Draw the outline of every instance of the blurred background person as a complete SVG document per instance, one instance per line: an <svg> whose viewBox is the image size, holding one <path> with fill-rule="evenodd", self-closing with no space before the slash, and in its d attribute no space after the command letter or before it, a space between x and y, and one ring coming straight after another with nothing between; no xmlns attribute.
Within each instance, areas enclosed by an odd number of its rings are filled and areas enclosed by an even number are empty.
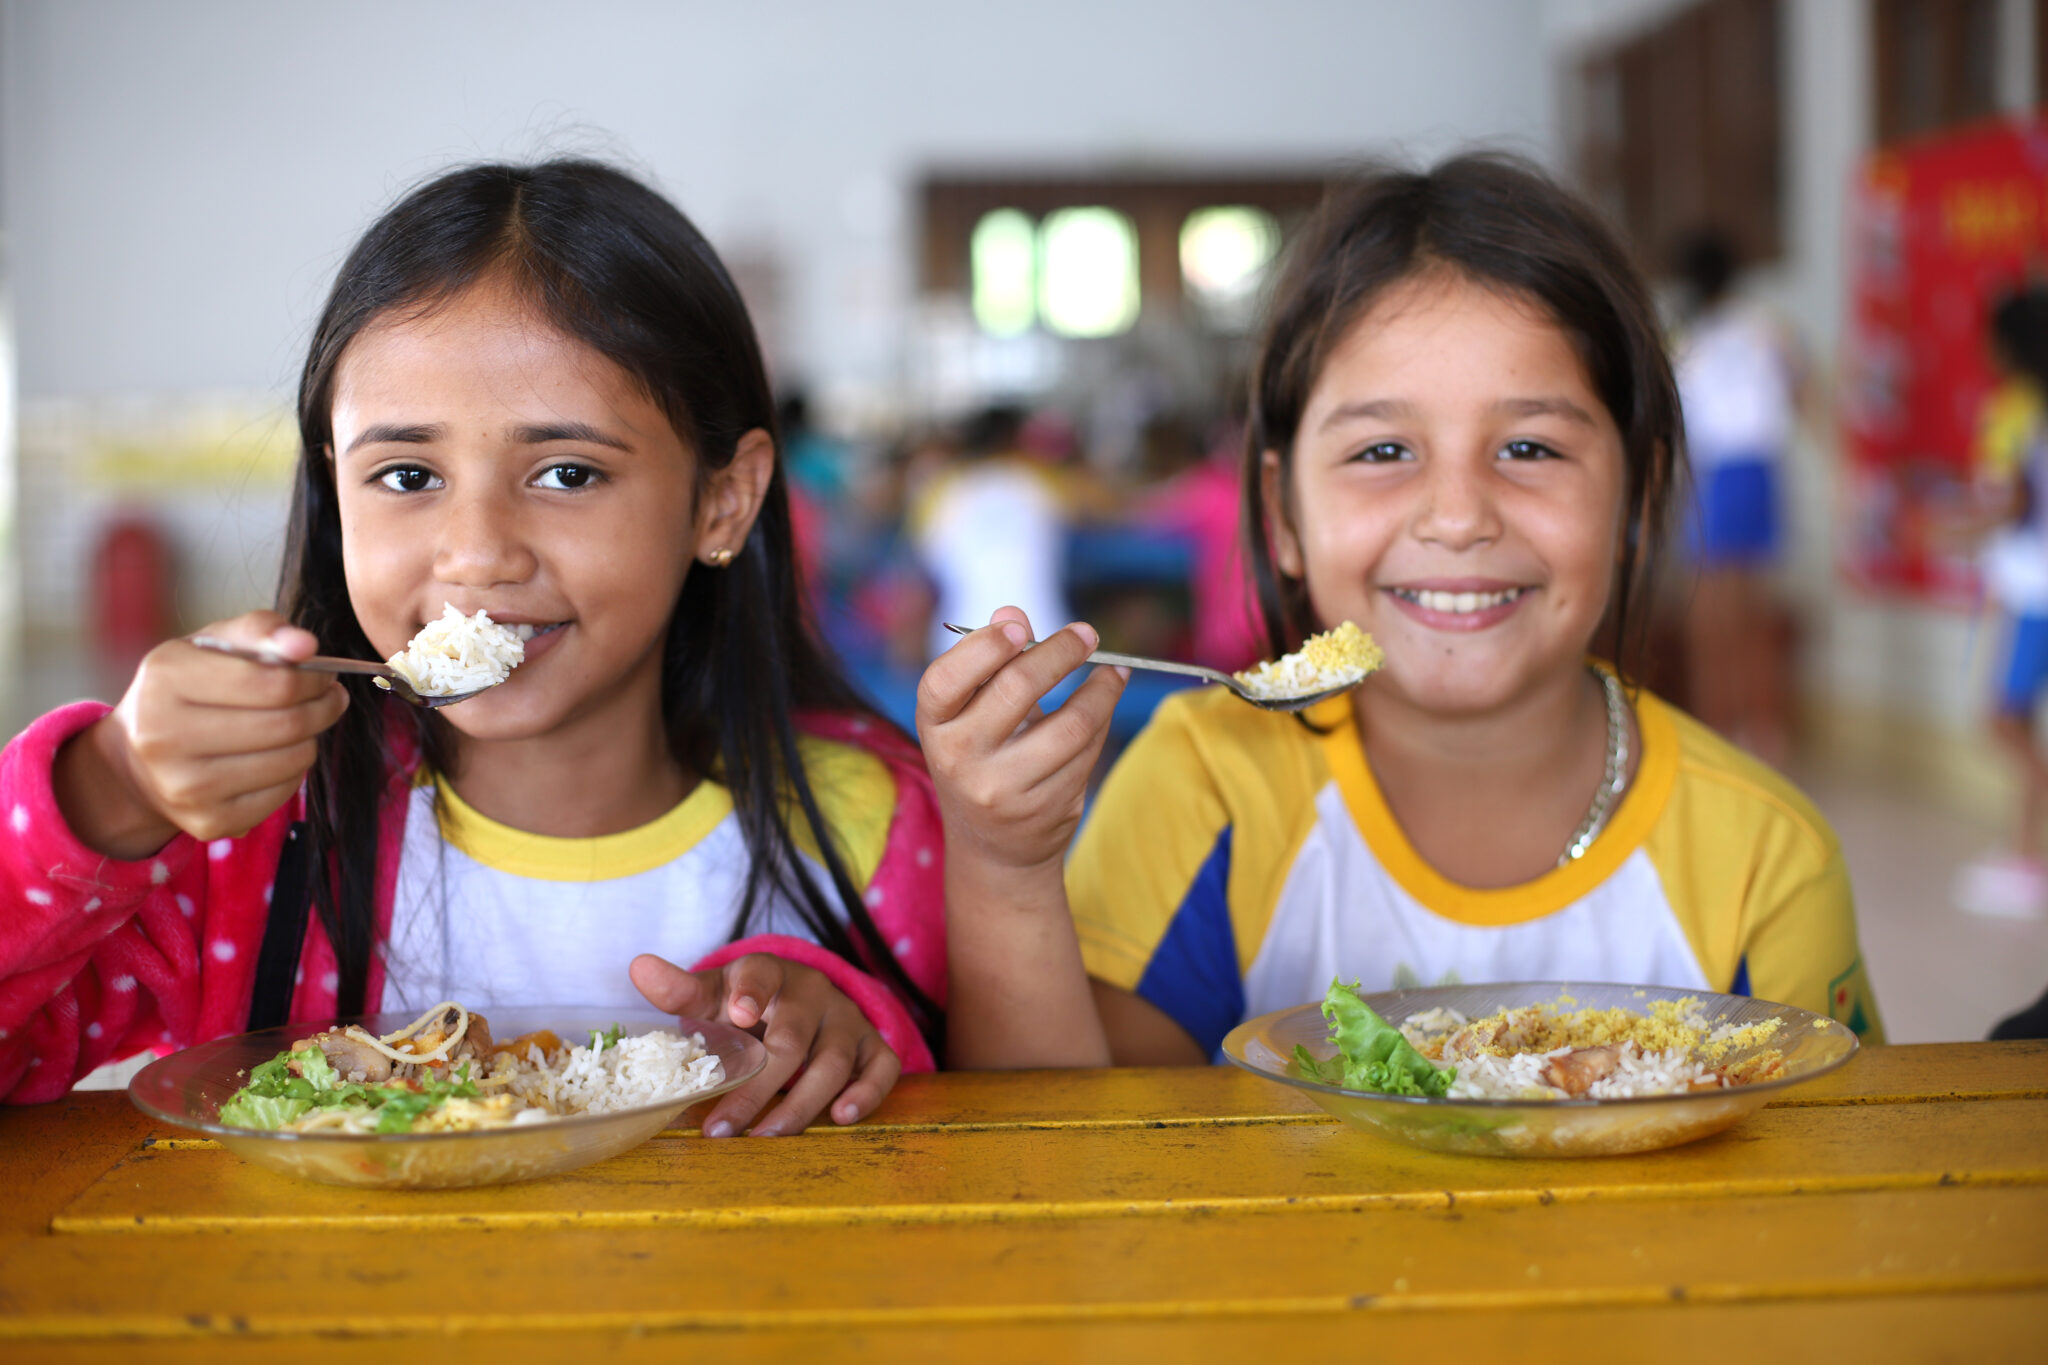
<svg viewBox="0 0 2048 1365"><path fill-rule="evenodd" d="M1739 266L1733 241L1717 228L1690 233L1678 255L1678 277L1685 291L1685 321L1674 347L1694 496L1683 526L1694 569L1691 599L1685 612L1688 704L1698 718L1773 765L1783 767L1791 751L1791 623L1772 584L1784 537L1782 466L1798 422L1799 363L1788 333L1774 315L1732 293Z"/></svg>
<svg viewBox="0 0 2048 1365"><path fill-rule="evenodd" d="M1157 460L1162 480L1139 498L1134 521L1140 527L1182 537L1188 542L1189 652L1193 662L1235 673L1262 659L1265 649L1241 548L1243 502L1240 470L1244 457L1241 400L1234 405L1235 414L1217 424L1206 447L1190 438L1182 424L1174 423L1153 438L1163 444Z"/></svg>
<svg viewBox="0 0 2048 1365"><path fill-rule="evenodd" d="M1956 903L1977 913L2032 918L2048 907L2048 864L2043 861L2043 822L2048 819L2048 757L2044 757L2036 721L2043 693L2048 690L2048 508L2042 499L2048 483L2048 294L2039 285L2001 298L1992 310L1986 340L1999 381L1983 405L1970 509L1957 522L1961 535L1980 541L1987 622L1997 642L1993 668L1992 730L2014 766L2019 788L2005 847L1964 867L1957 878Z"/></svg>
<svg viewBox="0 0 2048 1365"><path fill-rule="evenodd" d="M927 642L932 657L947 650L955 637L944 629L947 622L978 628L998 606L1020 606L1041 638L1072 620L1063 573L1069 515L1046 462L1027 454L1021 444L1027 414L1018 406L1002 403L982 410L963 428L957 462L937 475L911 514L912 540L935 589L935 605Z"/></svg>

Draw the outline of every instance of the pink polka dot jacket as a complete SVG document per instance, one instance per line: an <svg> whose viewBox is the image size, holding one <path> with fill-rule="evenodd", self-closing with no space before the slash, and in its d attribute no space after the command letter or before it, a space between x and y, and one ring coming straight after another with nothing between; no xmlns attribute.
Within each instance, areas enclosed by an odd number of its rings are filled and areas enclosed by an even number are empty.
<svg viewBox="0 0 2048 1365"><path fill-rule="evenodd" d="M162 1053L244 1030L278 857L290 822L304 817L302 796L244 835L205 843L181 834L152 857L126 863L82 846L65 823L52 793L52 763L60 745L108 713L102 703L80 702L43 716L0 752L0 1100L26 1104L59 1098L95 1067L147 1050ZM886 942L903 945L906 972L932 999L944 1002L945 974L941 828L933 790L916 748L878 727L839 717L805 716L804 731L876 752L896 780L896 807L881 860L868 886L870 910ZM712 969L750 952L766 952L819 969L863 1010L910 1071L931 1071L934 1061L906 1006L878 978L809 941L760 934L730 943L693 966ZM310 917L289 1017L295 1022L330 1021L336 1013L334 956L316 915ZM380 935L390 922L411 771L395 765L382 813L377 906ZM367 998L380 998L382 965L373 960Z"/></svg>

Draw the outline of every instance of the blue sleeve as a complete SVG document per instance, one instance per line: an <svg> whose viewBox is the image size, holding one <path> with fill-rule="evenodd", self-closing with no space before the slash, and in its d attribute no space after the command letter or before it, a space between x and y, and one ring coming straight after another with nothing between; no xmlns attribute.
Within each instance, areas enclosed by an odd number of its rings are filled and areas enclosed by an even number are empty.
<svg viewBox="0 0 2048 1365"><path fill-rule="evenodd" d="M1231 859L1231 829L1226 825L1197 872L1138 983L1136 992L1178 1022L1212 1058L1218 1054L1223 1036L1243 1019L1246 1005L1227 893Z"/></svg>

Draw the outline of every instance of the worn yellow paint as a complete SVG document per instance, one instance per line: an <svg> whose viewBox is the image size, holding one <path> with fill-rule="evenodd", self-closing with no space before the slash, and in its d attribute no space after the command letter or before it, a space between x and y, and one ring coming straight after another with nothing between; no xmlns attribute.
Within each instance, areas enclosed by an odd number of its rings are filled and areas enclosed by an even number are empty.
<svg viewBox="0 0 2048 1365"><path fill-rule="evenodd" d="M455 1335L494 1358L691 1351L1043 1359L1167 1350L1200 1357L1297 1347L1525 1346L1550 1339L1658 1340L1660 1361L1682 1360L1721 1330L1881 1355L1967 1340L1980 1357L2005 1343L2038 1348L2048 1308L2048 1047L1875 1048L1843 1072L1713 1139L1671 1152L1578 1162L1491 1161L1414 1152L1299 1111L1292 1092L1237 1072L1206 1069L912 1078L872 1124L777 1142L669 1137L567 1178L496 1189L405 1194L332 1189L253 1169L213 1145L181 1139L137 1147L152 1128L110 1096L84 1097L0 1120L0 1170L29 1173L0 1224L0 1352L8 1359L110 1359L147 1339L152 1356L206 1350L209 1365L258 1349L316 1361L372 1338L427 1347Z"/></svg>
<svg viewBox="0 0 2048 1365"><path fill-rule="evenodd" d="M1865 1361L1956 1356L1977 1360L2024 1360L2038 1353L2048 1292L2020 1291L1820 1301L1543 1307L1510 1313L1376 1313L1347 1311L1282 1316L1073 1322L927 1323L860 1326L591 1330L542 1334L514 1329L462 1338L462 1355L505 1365L568 1359L634 1365L672 1365L680 1358L878 1362L954 1360L1000 1365L1053 1361L1256 1360L1315 1352L1354 1358L1566 1360L1577 1363L1650 1341L1659 1365L1724 1364L1731 1353L1759 1343L1781 1358ZM276 1338L220 1335L149 1341L147 1357L160 1365L276 1365L280 1344ZM136 1344L96 1338L80 1341L15 1341L8 1344L9 1365L132 1365ZM391 1342L308 1337L289 1342L292 1365L363 1365L368 1352L393 1350ZM446 1339L416 1338L404 1343L428 1358L446 1358Z"/></svg>
<svg viewBox="0 0 2048 1365"><path fill-rule="evenodd" d="M936 1223L864 1230L855 1244L837 1227L574 1229L506 1239L448 1230L398 1236L348 1231L194 1234L176 1239L55 1237L0 1261L11 1302L34 1311L0 1324L0 1335L255 1333L433 1334L525 1327L535 1331L827 1324L1301 1314L1351 1310L1515 1312L1534 1306L1813 1299L2048 1287L2048 1187L1945 1189L1779 1198L1562 1204L1540 1207L1200 1216L1168 1221L1104 1217L1022 1225Z"/></svg>
<svg viewBox="0 0 2048 1365"><path fill-rule="evenodd" d="M1302 1093L1231 1066L1070 1071L953 1073L904 1077L876 1115L855 1129L818 1129L853 1133L880 1128L1043 1126L1129 1126L1159 1122L1203 1125L1221 1122L1330 1121ZM1916 1102L1947 1099L2048 1098L2048 1042L1888 1046L1864 1049L1847 1067L1787 1092L1774 1104L1788 1106Z"/></svg>
<svg viewBox="0 0 2048 1365"><path fill-rule="evenodd" d="M122 1233L276 1227L393 1229L756 1224L1025 1220L1101 1214L1171 1217L1193 1209L1440 1207L1479 1203L1512 1205L1605 1198L1692 1198L1970 1183L2048 1183L2048 1100L2000 1100L1963 1103L1765 1110L1717 1138L1644 1156L1575 1161L1500 1161L1428 1153L1338 1125L873 1133L861 1141L658 1139L601 1165L542 1182L411 1197L322 1186L249 1167L224 1151L143 1152L116 1166L53 1220L59 1232Z"/></svg>
<svg viewBox="0 0 2048 1365"><path fill-rule="evenodd" d="M1845 1068L1788 1091L1773 1107L1941 1102L1954 1100L2048 1098L2048 1041L1991 1043L1894 1045L1865 1048Z"/></svg>

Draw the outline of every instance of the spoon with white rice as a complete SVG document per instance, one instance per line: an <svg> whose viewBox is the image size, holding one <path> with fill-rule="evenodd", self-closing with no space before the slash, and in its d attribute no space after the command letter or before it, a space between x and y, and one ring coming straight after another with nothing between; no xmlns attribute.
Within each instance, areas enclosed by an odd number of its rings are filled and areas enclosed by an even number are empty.
<svg viewBox="0 0 2048 1365"><path fill-rule="evenodd" d="M1224 686L1241 699L1264 710L1297 712L1354 687L1384 663L1384 655L1373 639L1348 620L1335 629L1310 637L1298 651L1234 674L1199 665L1099 650L1088 656L1088 663L1116 665L1195 677ZM945 628L962 636L971 633L971 628L944 622Z"/></svg>
<svg viewBox="0 0 2048 1365"><path fill-rule="evenodd" d="M377 686L412 704L432 710L465 701L505 681L524 657L524 642L517 630L491 621L485 610L466 617L452 604L445 604L442 618L428 623L402 650L384 663L321 655L291 661L269 651L242 647L212 636L192 636L194 646L273 666L284 666L310 671L371 676Z"/></svg>

